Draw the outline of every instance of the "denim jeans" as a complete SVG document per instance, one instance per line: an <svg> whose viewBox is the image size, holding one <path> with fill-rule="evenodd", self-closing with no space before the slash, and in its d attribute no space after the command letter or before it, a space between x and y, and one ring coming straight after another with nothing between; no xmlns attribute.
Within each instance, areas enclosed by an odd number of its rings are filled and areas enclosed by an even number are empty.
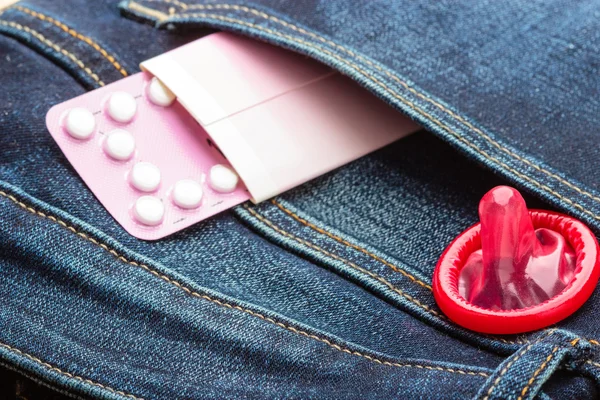
<svg viewBox="0 0 600 400"><path fill-rule="evenodd" d="M431 292L431 278L437 258L454 237L477 220L477 201L496 184L511 184L522 190L530 207L556 209L584 220L596 233L600 231L600 170L596 172L600 79L600 5L593 2L532 1L480 2L376 1L294 1L272 0L213 2L162 0L100 1L34 0L19 3L0 14L0 285L0 365L66 394L108 399L235 398L415 398L464 399L598 398L600 381L599 291L574 315L545 331L502 337L477 334L457 327L438 310ZM46 131L43 118L50 106L135 72L139 62L206 34L213 29L227 29L297 51L333 66L423 125L425 130L258 206L246 204L159 241L147 242L132 238L112 219L78 177Z"/></svg>

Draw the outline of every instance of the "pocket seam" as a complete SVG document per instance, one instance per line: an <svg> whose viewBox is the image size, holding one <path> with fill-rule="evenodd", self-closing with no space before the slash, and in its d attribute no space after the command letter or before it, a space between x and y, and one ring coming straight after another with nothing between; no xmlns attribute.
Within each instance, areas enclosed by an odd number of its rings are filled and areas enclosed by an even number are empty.
<svg viewBox="0 0 600 400"><path fill-rule="evenodd" d="M278 226L266 217L247 205L243 203L242 207L260 221L278 233L327 256L343 263L368 275L384 284L397 293L404 297L408 296L407 299L413 301L410 295L405 295L401 289L397 288L390 282L384 278L372 272L365 269L346 259L320 247L304 239L300 238ZM522 340L519 339L512 341L496 336L481 334L484 336L508 344L515 344L520 345L535 343L537 342L530 342L526 339ZM451 322L446 316L442 314L436 315L436 311L430 309L427 305L423 305L419 300L415 299L414 303L437 316L443 320ZM600 346L600 341L591 338L581 337L593 346ZM600 368L600 363L595 363L589 359L589 363ZM329 231L323 230L323 232L317 231L317 232L329 235ZM558 328L553 328L552 332L556 330Z"/></svg>
<svg viewBox="0 0 600 400"><path fill-rule="evenodd" d="M360 272L361 272L382 283L390 289L441 320L446 322L453 323L446 316L432 309L427 305L422 303L417 299L398 288L386 279L375 273L359 266L355 263L320 247L308 241L298 237L291 233L281 228L264 216L248 206L246 203L242 207L257 219L278 233L331 258L335 260L343 263ZM491 340L497 340L506 344L514 344L521 345L529 342L523 341L518 339L513 341L502 338L489 335L483 335ZM591 340L587 340L591 343L597 341Z"/></svg>
<svg viewBox="0 0 600 400"><path fill-rule="evenodd" d="M128 76L128 72L121 65L116 59L116 57L110 54L103 48L90 38L81 34L72 28L61 22L53 18L41 13L19 5L16 5L11 8L21 11L34 17L42 21L51 23L63 30L65 32L77 39L89 45L97 51L117 69L124 77Z"/></svg>
<svg viewBox="0 0 600 400"><path fill-rule="evenodd" d="M522 400L531 386L535 381L536 377L544 370L547 365L552 359L559 348L559 346L555 346L551 352L551 353L538 368L533 374L529 380L528 380L527 384L523 389L520 394L517 400Z"/></svg>
<svg viewBox="0 0 600 400"><path fill-rule="evenodd" d="M81 69L95 81L96 81L99 86L105 86L105 83L100 79L98 75L94 72L72 53L62 48L46 38L41 34L35 30L27 26L10 21L0 19L0 25L10 27L28 33L56 52L66 56L70 59Z"/></svg>
<svg viewBox="0 0 600 400"><path fill-rule="evenodd" d="M246 203L242 206L256 218L280 234L294 240L303 245L308 247L333 259L341 262L360 272L361 272L382 283L390 289L412 302L426 311L447 322L449 321L444 315L432 309L415 298L396 287L389 281L377 274L361 267L354 263L342 257L328 251L312 243L298 237L284 230L250 207Z"/></svg>
<svg viewBox="0 0 600 400"><path fill-rule="evenodd" d="M408 278L413 282L431 291L432 287L428 284L415 277L411 274L405 271L393 264L371 252L370 251L352 243L330 232L315 225L303 218L299 216L291 210L287 208L276 199L272 199L270 202L295 220L321 234L325 235L349 248L356 250L385 265L394 271L399 273Z"/></svg>
<svg viewBox="0 0 600 400"><path fill-rule="evenodd" d="M34 356L24 352L7 344L0 342L0 347L3 347L17 354L25 357L37 363L50 370L72 379L76 379L77 380L91 385L96 386L113 393L117 394L136 400L144 400L144 399L128 393L118 390L114 389L110 387L83 377L64 371L59 368L52 365Z"/></svg>

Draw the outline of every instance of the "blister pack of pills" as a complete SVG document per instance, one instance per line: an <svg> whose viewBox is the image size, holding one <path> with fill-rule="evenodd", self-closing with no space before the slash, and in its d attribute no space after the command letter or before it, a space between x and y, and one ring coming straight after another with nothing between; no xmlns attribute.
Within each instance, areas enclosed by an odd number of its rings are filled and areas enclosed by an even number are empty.
<svg viewBox="0 0 600 400"><path fill-rule="evenodd" d="M206 132L175 99L172 93L148 73L139 73L53 107L47 114L48 129L68 159L95 195L116 220L130 233L139 238L151 240L161 238L249 199L250 195L225 158L211 141Z"/></svg>
<svg viewBox="0 0 600 400"><path fill-rule="evenodd" d="M112 216L133 236L148 240L159 239L248 200L258 203L299 185L386 145L418 129L417 125L348 78L313 60L268 44L226 33L215 33L141 63L142 72L55 106L48 112L46 120L49 131L77 172Z"/></svg>

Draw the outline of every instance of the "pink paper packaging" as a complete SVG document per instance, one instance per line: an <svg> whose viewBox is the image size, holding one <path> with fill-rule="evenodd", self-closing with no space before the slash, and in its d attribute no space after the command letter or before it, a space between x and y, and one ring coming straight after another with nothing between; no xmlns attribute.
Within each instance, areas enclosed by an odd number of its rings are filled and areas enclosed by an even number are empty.
<svg viewBox="0 0 600 400"><path fill-rule="evenodd" d="M419 129L416 124L349 79L321 64L302 56L261 42L226 33L217 33L141 63L141 67L158 78L175 93L179 101L198 121L219 147L245 183L255 202L263 201L393 142Z"/></svg>

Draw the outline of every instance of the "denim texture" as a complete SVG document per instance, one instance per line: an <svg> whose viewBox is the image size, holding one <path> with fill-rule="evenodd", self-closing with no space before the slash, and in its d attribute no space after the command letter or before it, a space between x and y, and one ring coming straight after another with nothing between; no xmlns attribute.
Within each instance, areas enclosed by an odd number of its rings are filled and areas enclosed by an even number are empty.
<svg viewBox="0 0 600 400"><path fill-rule="evenodd" d="M442 315L431 296L431 276L437 256L454 236L476 220L476 201L493 185L510 182L527 192L529 206L558 209L585 219L598 232L593 200L582 192L594 191L592 129L572 131L569 145L555 143L565 126L580 126L579 117L594 124L592 87L594 82L594 41L584 42L576 33L592 22L593 3L562 16L558 3L478 3L471 5L407 2L260 2L196 4L175 1L101 2L40 0L20 3L0 14L0 80L4 97L0 111L0 228L0 363L53 388L78 395L112 399L199 398L520 398L597 398L600 379L598 293L576 314L552 329L514 337L491 337L459 329ZM136 71L139 62L209 33L210 27L234 30L303 52L346 73L423 124L430 132L421 132L257 207L248 203L158 242L139 241L122 230L89 192L45 130L44 115L52 105ZM577 57L543 53L570 43L579 44ZM580 105L581 91L564 91L570 83L585 87L590 97ZM543 76L523 76L535 70L535 62L545 66ZM578 191L548 175L548 171L573 185L576 178ZM521 106L525 99L552 112ZM511 85L501 85L502 75L511 72ZM585 21L578 27L566 23L577 16ZM525 62L517 69L506 70L520 58Z"/></svg>

